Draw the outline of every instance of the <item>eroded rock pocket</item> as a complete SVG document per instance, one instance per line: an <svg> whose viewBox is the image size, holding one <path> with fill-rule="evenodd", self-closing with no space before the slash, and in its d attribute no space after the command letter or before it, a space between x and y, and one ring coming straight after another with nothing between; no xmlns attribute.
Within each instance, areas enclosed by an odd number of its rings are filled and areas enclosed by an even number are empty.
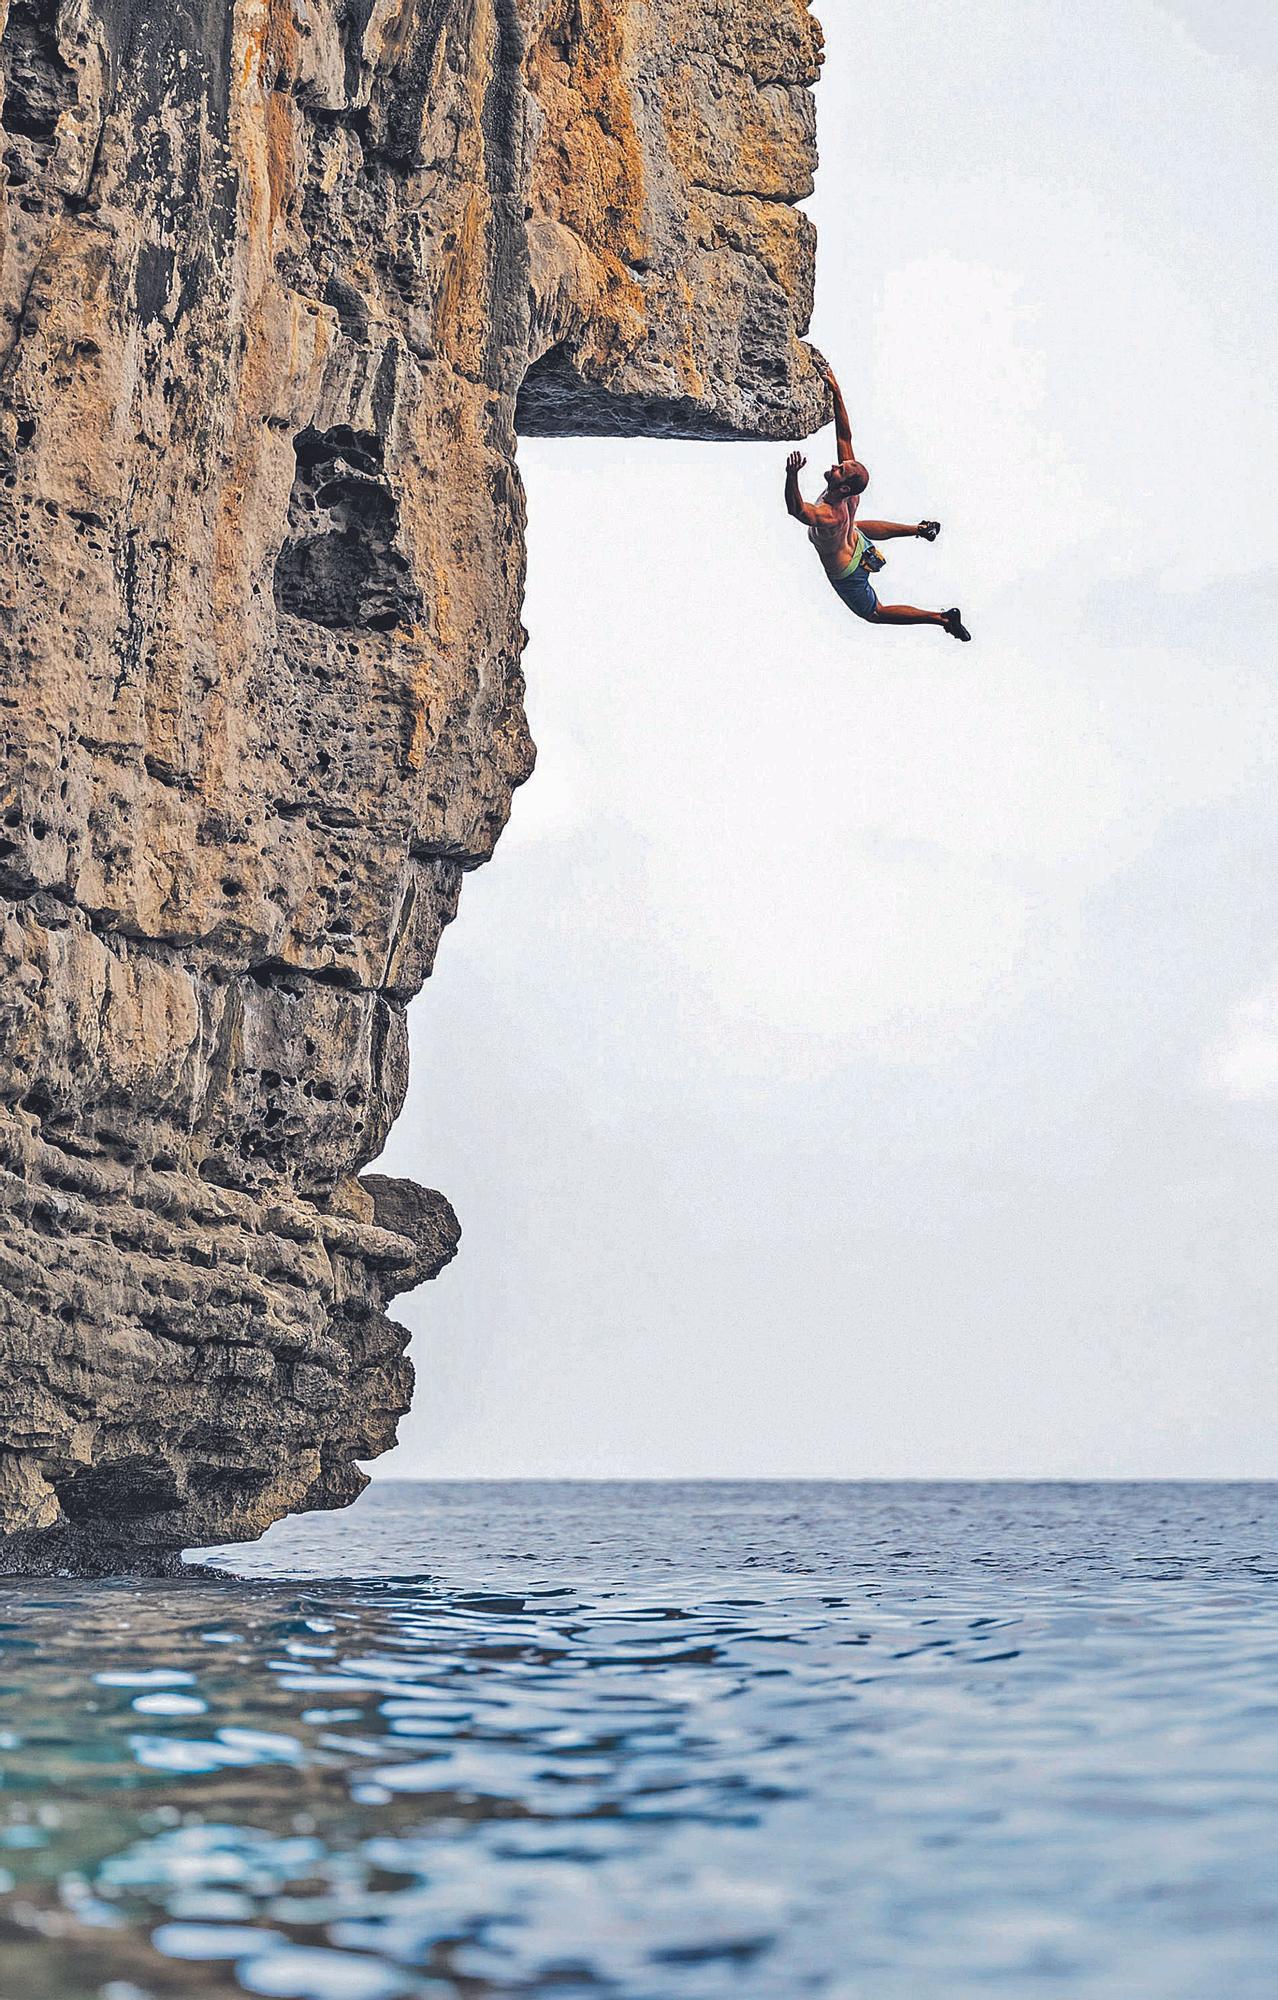
<svg viewBox="0 0 1278 2000"><path fill-rule="evenodd" d="M384 632L419 619L422 606L408 562L395 546L400 523L398 502L386 475L381 443L373 434L340 425L321 432L309 427L295 439L297 469L289 505L288 536L275 565L274 589L278 611L332 628Z"/></svg>
<svg viewBox="0 0 1278 2000"><path fill-rule="evenodd" d="M42 186L55 149L59 115L76 103L76 80L59 47L56 29L57 0L12 0L0 44L0 157L19 209L38 214L57 193Z"/></svg>

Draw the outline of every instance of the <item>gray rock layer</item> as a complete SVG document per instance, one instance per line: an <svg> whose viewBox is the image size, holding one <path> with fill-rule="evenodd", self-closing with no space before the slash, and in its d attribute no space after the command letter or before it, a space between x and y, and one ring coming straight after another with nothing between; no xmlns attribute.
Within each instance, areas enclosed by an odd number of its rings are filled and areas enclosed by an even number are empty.
<svg viewBox="0 0 1278 2000"><path fill-rule="evenodd" d="M444 1197L360 1171L380 1150L406 1090L405 1006L425 980L466 871L487 859L533 758L522 706L523 504L515 433L612 432L726 438L800 435L823 421L825 395L801 336L810 313L813 233L794 203L810 191L819 35L803 0L17 0L1 3L3 209L0 213L0 646L0 1354L0 1568L164 1568L183 1547L254 1536L287 1511L345 1504L365 1483L356 1463L388 1449L412 1388L405 1333L385 1307L453 1256L458 1226Z"/></svg>

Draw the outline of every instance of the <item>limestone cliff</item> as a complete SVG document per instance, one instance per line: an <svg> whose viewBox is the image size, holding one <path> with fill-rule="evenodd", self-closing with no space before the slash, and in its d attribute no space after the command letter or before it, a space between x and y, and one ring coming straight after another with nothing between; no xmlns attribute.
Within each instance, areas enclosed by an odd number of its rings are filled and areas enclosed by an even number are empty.
<svg viewBox="0 0 1278 2000"><path fill-rule="evenodd" d="M344 1504L364 1483L355 1463L387 1449L411 1389L404 1334L385 1306L452 1257L458 1229L444 1197L359 1171L378 1154L405 1092L405 1006L425 980L466 871L487 859L533 758L521 704L523 521L515 432L783 437L820 423L825 397L805 347L814 244L795 202L810 191L819 35L803 0L10 0L2 38L3 216L0 226L0 482L3 798L0 811L0 1567L163 1567L181 1547L254 1535L286 1511Z"/></svg>

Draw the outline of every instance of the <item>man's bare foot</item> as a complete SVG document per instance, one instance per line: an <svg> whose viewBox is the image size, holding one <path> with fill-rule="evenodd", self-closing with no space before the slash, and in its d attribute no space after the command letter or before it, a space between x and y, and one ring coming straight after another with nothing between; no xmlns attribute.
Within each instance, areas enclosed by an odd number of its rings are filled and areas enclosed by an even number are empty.
<svg viewBox="0 0 1278 2000"><path fill-rule="evenodd" d="M917 531L918 536L930 542L934 542L940 531L941 524L936 521L920 521Z"/></svg>
<svg viewBox="0 0 1278 2000"><path fill-rule="evenodd" d="M959 608L955 607L948 610L945 614L944 628L950 636L965 642L970 642L971 634L963 623Z"/></svg>

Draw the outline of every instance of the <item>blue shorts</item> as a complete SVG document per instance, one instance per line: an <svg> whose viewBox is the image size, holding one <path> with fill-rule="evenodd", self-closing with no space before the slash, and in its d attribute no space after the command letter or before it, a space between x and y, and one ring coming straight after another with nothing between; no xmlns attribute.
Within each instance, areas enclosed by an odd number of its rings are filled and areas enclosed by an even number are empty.
<svg viewBox="0 0 1278 2000"><path fill-rule="evenodd" d="M863 619L873 620L878 608L877 595L870 581L866 566L863 560L854 570L840 579L831 578L832 586L848 608Z"/></svg>

